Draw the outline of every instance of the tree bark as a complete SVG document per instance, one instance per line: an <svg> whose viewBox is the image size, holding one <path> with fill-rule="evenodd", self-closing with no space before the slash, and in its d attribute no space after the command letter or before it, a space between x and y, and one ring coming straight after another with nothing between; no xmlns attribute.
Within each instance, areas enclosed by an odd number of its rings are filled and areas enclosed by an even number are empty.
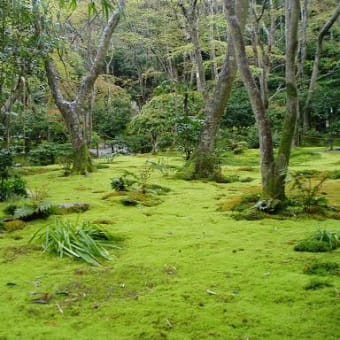
<svg viewBox="0 0 340 340"><path fill-rule="evenodd" d="M215 154L216 139L219 126L231 92L233 82L237 72L237 67L234 50L232 42L232 36L230 33L228 37L229 43L226 52L222 69L218 76L217 82L215 86L212 94L206 104L205 113L205 120L201 130L198 146L194 155L194 178L214 178L215 176L219 176L221 170ZM241 29L244 29L248 10L248 0L240 0L237 9L237 15L240 21Z"/></svg>
<svg viewBox="0 0 340 340"><path fill-rule="evenodd" d="M295 133L299 109L298 104L298 97L296 75L297 70L296 66L298 46L298 30L300 6L299 0L288 0L288 11L286 21L288 27L287 34L286 69L285 73L287 98L286 105L286 113L282 129L281 136L276 163L276 178L275 189L277 198L281 200L285 200L285 183L288 169L290 154Z"/></svg>
<svg viewBox="0 0 340 340"><path fill-rule="evenodd" d="M251 104L256 120L259 132L259 138L261 162L262 194L264 198L274 198L275 194L274 189L275 185L274 181L275 167L273 147L272 137L270 123L266 113L265 105L262 99L261 93L252 75L246 53L244 39L240 28L240 24L235 12L235 5L233 0L225 0L225 5L227 12L227 18L230 30L233 37L233 43L235 50L235 54L240 74L248 93Z"/></svg>
<svg viewBox="0 0 340 340"><path fill-rule="evenodd" d="M266 114L266 106L259 89L251 73L245 49L244 39L241 32L239 23L235 14L234 4L234 0L225 0L225 5L228 13L227 17L231 32L232 32L236 58L242 79L248 92L252 107L256 120L259 132L259 138L261 162L262 195L264 199L285 201L285 180L288 167L289 159L295 128L298 105L297 107L296 72L295 64L298 41L297 37L299 12L299 0L287 0L287 38L286 43L287 49L286 58L287 112L283 128L281 132L281 138L277 161L275 162L271 128L269 119Z"/></svg>
<svg viewBox="0 0 340 340"><path fill-rule="evenodd" d="M66 100L63 95L58 84L57 79L59 78L52 59L48 54L45 60L45 68L48 81L54 100L66 123L69 132L74 154L73 160L72 173L79 174L85 174L88 172L92 172L94 168L91 159L88 149L90 142L90 121L89 116L91 108L91 94L93 90L94 84L100 73L103 65L113 32L118 24L120 17L120 11L116 10L110 17L102 33L93 63L88 73L82 81L73 101ZM39 0L32 0L33 13L35 18L35 28L38 35L42 34L41 25L41 18L39 14ZM120 0L120 6L124 6L124 2Z"/></svg>
<svg viewBox="0 0 340 340"><path fill-rule="evenodd" d="M316 86L317 79L319 71L319 64L321 56L322 50L322 46L324 37L340 15L340 4L339 2L333 14L324 25L321 29L318 35L317 42L316 50L315 54L314 59L313 69L310 81L309 86L308 92L305 104L303 110L303 130L306 131L310 128L310 118L312 97L314 93Z"/></svg>
<svg viewBox="0 0 340 340"><path fill-rule="evenodd" d="M187 31L190 37L190 39L193 44L194 48L193 57L195 68L196 82L198 91L199 91L205 96L206 89L205 72L204 68L201 48L199 36L199 30L198 9L197 4L198 6L198 0L193 0L191 5L190 12L185 6L183 0L179 0L179 6L181 7L183 15L186 20Z"/></svg>

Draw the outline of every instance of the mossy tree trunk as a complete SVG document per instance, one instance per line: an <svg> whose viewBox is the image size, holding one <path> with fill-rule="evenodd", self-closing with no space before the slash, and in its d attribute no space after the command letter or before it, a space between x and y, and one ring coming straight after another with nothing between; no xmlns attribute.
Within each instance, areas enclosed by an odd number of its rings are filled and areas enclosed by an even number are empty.
<svg viewBox="0 0 340 340"><path fill-rule="evenodd" d="M51 57L47 54L45 61L45 68L48 81L54 100L66 123L70 135L70 139L72 144L74 153L72 173L77 174L85 174L93 171L93 166L88 148L90 143L91 129L89 125L90 120L89 117L91 108L90 99L95 82L101 72L112 35L119 22L121 10L124 5L124 0L119 0L119 9L112 13L102 33L93 63L90 69L83 79L73 100L66 100L58 84L58 74ZM37 35L45 34L42 30L44 18L39 12L39 0L32 0L32 4L35 21L35 27ZM40 47L44 50L44 45Z"/></svg>
<svg viewBox="0 0 340 340"><path fill-rule="evenodd" d="M193 178L213 178L220 175L221 171L218 158L215 153L216 141L217 135L221 120L225 110L231 91L233 82L237 72L237 65L235 59L235 55L232 40L232 35L229 33L229 43L225 55L222 69L218 76L217 82L215 86L212 94L206 104L205 113L205 120L201 130L198 146L193 156L194 168ZM236 10L242 31L244 29L249 5L247 0L240 0Z"/></svg>
<svg viewBox="0 0 340 340"><path fill-rule="evenodd" d="M297 123L299 108L298 103L297 80L296 81L297 68L298 34L299 25L300 3L298 0L288 0L288 10L286 14L287 31L286 40L286 68L285 72L286 88L286 93L287 97L286 102L286 113L281 133L280 140L276 162L275 182L274 191L278 199L285 200L285 185L287 174L291 150L294 138Z"/></svg>
<svg viewBox="0 0 340 340"><path fill-rule="evenodd" d="M285 182L288 166L291 148L296 124L298 108L297 103L297 95L295 75L296 71L295 66L297 47L297 34L299 14L299 0L287 0L287 23L288 29L287 33L286 74L287 96L287 112L281 134L281 138L277 160L275 161L272 135L270 122L266 113L266 106L263 98L254 78L253 78L246 53L244 39L240 27L239 21L235 12L235 0L225 0L225 4L227 11L227 16L230 29L233 36L233 43L235 50L235 54L241 77L247 90L256 120L259 132L260 155L261 163L262 195L264 199L276 199L281 201L285 201Z"/></svg>

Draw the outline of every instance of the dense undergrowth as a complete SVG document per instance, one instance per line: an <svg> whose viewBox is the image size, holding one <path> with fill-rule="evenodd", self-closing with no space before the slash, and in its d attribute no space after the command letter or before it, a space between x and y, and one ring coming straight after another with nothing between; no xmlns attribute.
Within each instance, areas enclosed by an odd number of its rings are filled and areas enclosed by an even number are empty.
<svg viewBox="0 0 340 340"><path fill-rule="evenodd" d="M183 164L183 159L175 155L149 156L119 156L110 164L87 177L80 176L62 177L64 171L56 166L25 168L23 174L28 188L44 188L48 193L48 200L54 205L76 202L87 202L90 209L80 213L71 213L56 218L76 223L83 221L102 227L121 241L118 249L109 249L111 261L97 267L65 257L60 258L42 251L40 246L29 241L34 233L55 221L56 216L30 221L0 234L0 311L3 316L0 328L0 339L255 339L338 339L340 332L340 250L317 252L294 251L295 245L320 231L328 231L332 235L340 231L339 221L325 216L314 216L307 212L274 219L269 217L259 220L234 220L231 209L244 195L256 196L260 188L257 153L251 150L233 160L224 158L223 175L254 178L252 182L217 183L174 179L174 170ZM293 157L292 171L312 170L320 172L329 171L335 175L339 168L340 153L326 153L319 150L298 150ZM322 183L322 194L334 208L340 207L340 180L333 177ZM113 179L126 175L126 170L140 178L134 189L126 192L114 191L111 186ZM168 169L150 171L146 180L141 177L147 160L169 165ZM153 184L169 189L165 195L147 191ZM136 206L124 206L120 201L127 197L138 198ZM157 200L156 204L146 204L146 198ZM2 211L8 204L4 202L0 206Z"/></svg>

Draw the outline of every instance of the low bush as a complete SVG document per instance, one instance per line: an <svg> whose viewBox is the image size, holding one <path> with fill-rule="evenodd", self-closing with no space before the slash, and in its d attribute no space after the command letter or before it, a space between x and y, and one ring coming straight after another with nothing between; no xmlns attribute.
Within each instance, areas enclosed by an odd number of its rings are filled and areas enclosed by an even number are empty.
<svg viewBox="0 0 340 340"><path fill-rule="evenodd" d="M33 149L29 153L29 160L32 165L41 165L43 166L58 163L62 164L66 172L70 168L72 155L72 149L71 145L67 143L63 144L50 143L46 142L39 145Z"/></svg>
<svg viewBox="0 0 340 340"><path fill-rule="evenodd" d="M320 229L312 235L296 244L294 248L295 251L318 252L325 252L333 250L340 247L340 242L339 238L338 233Z"/></svg>
<svg viewBox="0 0 340 340"><path fill-rule="evenodd" d="M306 265L303 271L305 274L314 275L319 275L323 276L330 275L340 275L340 266L338 263L334 262L317 262L310 264Z"/></svg>
<svg viewBox="0 0 340 340"><path fill-rule="evenodd" d="M27 195L26 188L26 184L24 180L20 177L19 176L15 176L7 179L3 179L0 183L0 201L5 201L9 199L12 195L26 197Z"/></svg>

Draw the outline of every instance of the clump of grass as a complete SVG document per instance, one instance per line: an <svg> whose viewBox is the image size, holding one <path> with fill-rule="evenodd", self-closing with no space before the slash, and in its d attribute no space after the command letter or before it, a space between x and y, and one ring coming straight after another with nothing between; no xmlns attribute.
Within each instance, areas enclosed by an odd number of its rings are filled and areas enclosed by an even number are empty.
<svg viewBox="0 0 340 340"><path fill-rule="evenodd" d="M316 279L312 279L307 285L305 285L304 289L307 290L316 290L321 289L327 287L332 287L333 285L329 282L326 280L321 279L317 278L314 278Z"/></svg>
<svg viewBox="0 0 340 340"><path fill-rule="evenodd" d="M84 261L89 264L97 266L101 265L101 260L110 260L110 255L106 248L118 248L116 244L114 244L115 238L105 231L93 224L86 222L73 223L69 221L60 220L56 220L54 224L36 232L32 237L30 241L36 240L42 244L43 251L46 252L59 255L60 257L67 256Z"/></svg>
<svg viewBox="0 0 340 340"><path fill-rule="evenodd" d="M303 271L305 274L314 275L326 276L327 275L340 275L340 266L338 263L334 262L313 262L315 263L307 264L305 267Z"/></svg>
<svg viewBox="0 0 340 340"><path fill-rule="evenodd" d="M307 238L301 241L295 245L294 249L295 251L318 252L325 252L333 250L340 247L340 242L338 234L334 232L319 229L319 230Z"/></svg>

